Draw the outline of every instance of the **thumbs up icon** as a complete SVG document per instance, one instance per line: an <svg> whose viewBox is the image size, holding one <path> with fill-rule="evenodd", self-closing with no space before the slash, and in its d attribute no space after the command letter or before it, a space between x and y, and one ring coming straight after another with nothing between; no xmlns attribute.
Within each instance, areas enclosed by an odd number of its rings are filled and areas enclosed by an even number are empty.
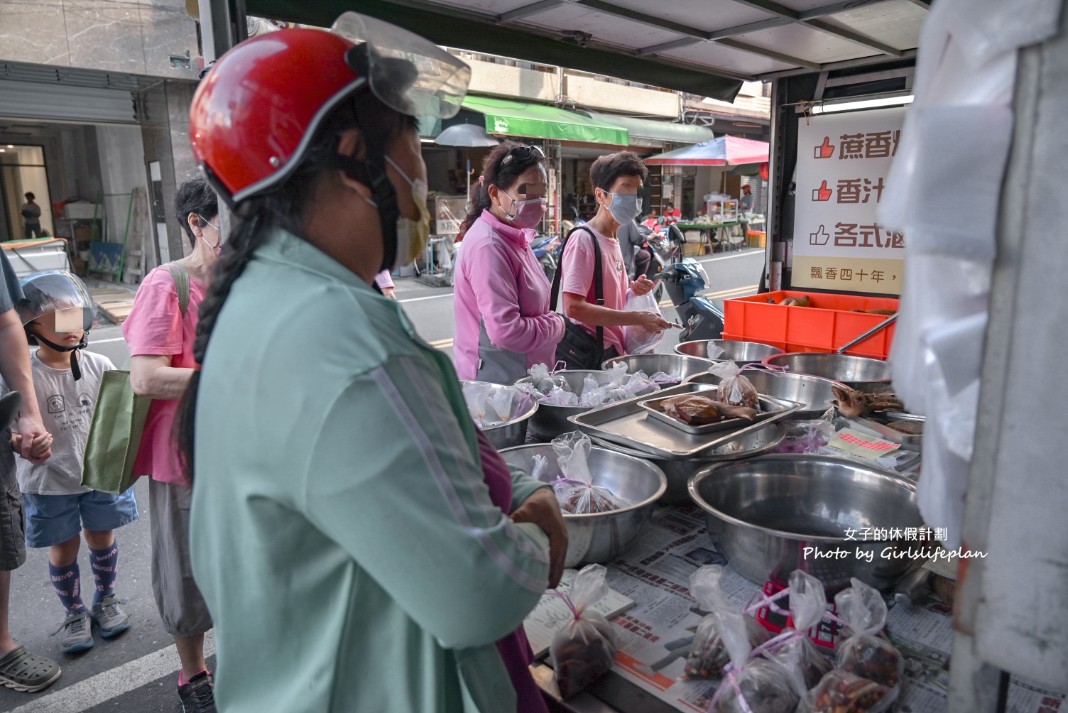
<svg viewBox="0 0 1068 713"><path fill-rule="evenodd" d="M830 235L827 231L824 224L821 224L816 232L809 234L810 241L810 245L814 245L818 246L827 245L830 239Z"/></svg>
<svg viewBox="0 0 1068 713"><path fill-rule="evenodd" d="M826 180L823 180L818 188L812 191L812 200L816 202L823 202L828 201L833 193L833 190L829 188Z"/></svg>
<svg viewBox="0 0 1068 713"><path fill-rule="evenodd" d="M834 147L831 145L829 137L825 136L822 144L814 148L814 159L823 159L830 158L834 152Z"/></svg>

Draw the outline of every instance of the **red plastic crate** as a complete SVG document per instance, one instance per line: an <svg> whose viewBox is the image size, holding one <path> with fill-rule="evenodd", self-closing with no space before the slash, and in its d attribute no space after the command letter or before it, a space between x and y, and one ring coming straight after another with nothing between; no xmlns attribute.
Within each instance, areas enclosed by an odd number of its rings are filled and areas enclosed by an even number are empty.
<svg viewBox="0 0 1068 713"><path fill-rule="evenodd" d="M869 314L866 310L880 309L898 311L898 298L861 296L827 293L810 293L795 291L777 291L753 296L724 300L725 322L724 339L761 342L789 351L831 352L887 319L889 315ZM890 352L895 326L891 325L849 349L846 353L885 359ZM785 306L777 304L787 297L809 297L809 307Z"/></svg>

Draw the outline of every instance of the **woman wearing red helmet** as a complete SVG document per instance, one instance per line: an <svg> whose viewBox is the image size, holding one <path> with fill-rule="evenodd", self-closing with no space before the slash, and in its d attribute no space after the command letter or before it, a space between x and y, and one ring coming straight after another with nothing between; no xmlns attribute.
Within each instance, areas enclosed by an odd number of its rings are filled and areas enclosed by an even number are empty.
<svg viewBox="0 0 1068 713"><path fill-rule="evenodd" d="M409 263L427 242L425 170L413 116L455 114L466 89L469 68L425 40L386 24L347 12L330 32L307 29L284 30L244 42L219 59L198 90L191 113L192 147L205 172L234 207L235 224L202 307L195 354L203 367L188 391L181 436L194 474L191 539L194 572L216 623L219 706L226 711L545 711L530 675L521 621L561 572L567 537L552 490L521 474L512 475L471 421L449 359L419 339L396 302L383 297L370 286L379 270Z"/></svg>

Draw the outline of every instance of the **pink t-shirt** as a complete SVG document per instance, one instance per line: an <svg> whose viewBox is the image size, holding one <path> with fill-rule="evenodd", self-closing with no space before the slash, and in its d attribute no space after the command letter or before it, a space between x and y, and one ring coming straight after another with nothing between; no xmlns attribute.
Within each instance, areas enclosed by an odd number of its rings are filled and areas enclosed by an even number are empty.
<svg viewBox="0 0 1068 713"><path fill-rule="evenodd" d="M205 294L205 287L191 277L188 305L184 318L180 310L177 288L169 271L163 266L151 271L145 278L137 291L132 309L122 328L131 356L171 356L171 367L192 368L197 365L192 353L198 319L198 307ZM148 413L140 447L134 466L134 475L148 475L157 481L188 486L190 481L185 476L179 460L177 441L173 432L180 400L153 400Z"/></svg>
<svg viewBox="0 0 1068 713"><path fill-rule="evenodd" d="M584 296L589 303L596 304L595 289L593 277L595 257L592 240L586 230L577 230L567 241L561 263L563 292ZM596 235L601 251L604 307L619 310L624 310L630 283L627 277L619 242L594 231L588 225L584 227ZM624 326L604 326L604 345L606 349L614 346L620 355L626 355ZM586 329L591 334L596 335L597 328L571 320Z"/></svg>

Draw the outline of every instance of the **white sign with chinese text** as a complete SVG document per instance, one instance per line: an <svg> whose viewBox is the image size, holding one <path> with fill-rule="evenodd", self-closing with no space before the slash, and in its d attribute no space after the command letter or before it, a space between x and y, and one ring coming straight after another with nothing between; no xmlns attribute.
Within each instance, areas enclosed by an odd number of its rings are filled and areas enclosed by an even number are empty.
<svg viewBox="0 0 1068 713"><path fill-rule="evenodd" d="M866 293L900 294L903 271L904 235L879 226L875 220L876 209L885 190L885 180L899 143L906 108L894 108L818 116L800 120L798 135L795 226L793 240L793 266L791 286Z"/></svg>

